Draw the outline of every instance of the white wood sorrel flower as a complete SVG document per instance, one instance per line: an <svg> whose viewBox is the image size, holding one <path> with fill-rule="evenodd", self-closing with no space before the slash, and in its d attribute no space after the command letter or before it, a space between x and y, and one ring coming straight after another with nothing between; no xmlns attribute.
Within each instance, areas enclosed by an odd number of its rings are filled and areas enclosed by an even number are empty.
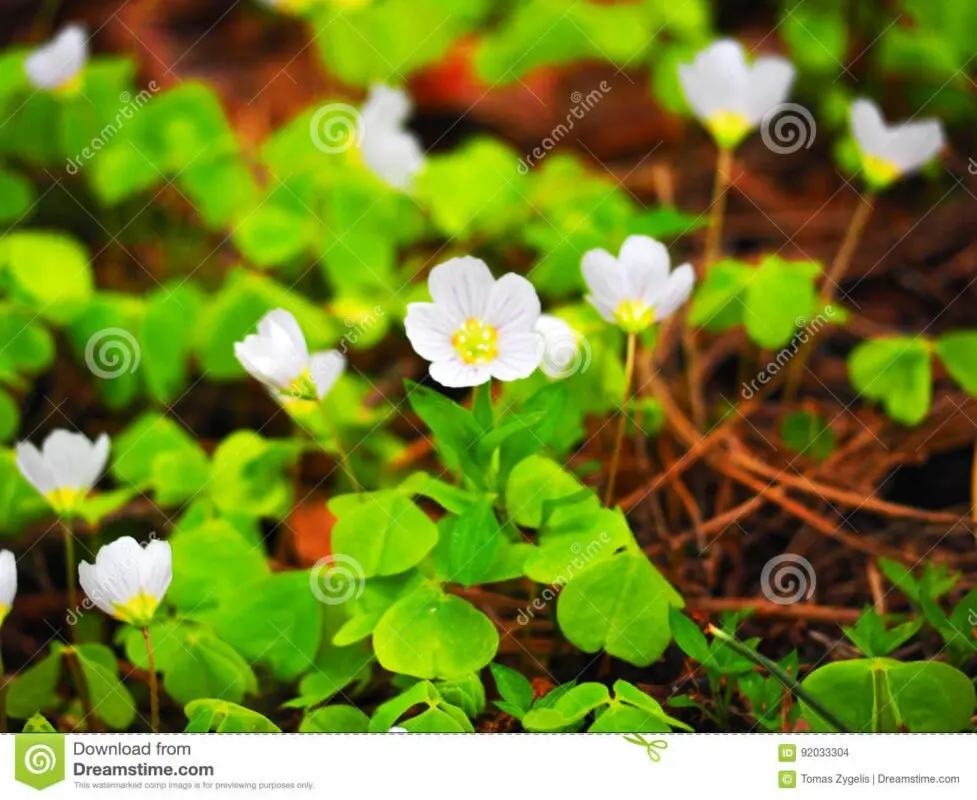
<svg viewBox="0 0 977 800"><path fill-rule="evenodd" d="M90 600L100 609L110 616L139 628L148 627L171 582L172 576L172 552L168 542L153 540L144 548L132 537L122 537L98 550L94 565L84 561L79 565L80 585Z"/></svg>
<svg viewBox="0 0 977 800"><path fill-rule="evenodd" d="M17 592L17 579L16 560L13 553L7 550L0 550L0 627L11 609Z"/></svg>
<svg viewBox="0 0 977 800"><path fill-rule="evenodd" d="M617 258L601 248L584 253L582 261L583 276L590 291L586 298L607 321L616 324L629 333L637 333L669 316L689 298L695 279L694 270L688 262L670 272L670 257L664 245L652 238L641 235L632 235L624 241Z"/></svg>
<svg viewBox="0 0 977 800"><path fill-rule="evenodd" d="M77 25L69 25L63 29L50 41L33 50L25 61L25 70L29 81L35 88L63 93L73 93L80 88L81 76L88 59L88 39L86 29Z"/></svg>
<svg viewBox="0 0 977 800"><path fill-rule="evenodd" d="M539 365L542 357L539 335L534 331L542 309L533 285L523 277L510 272L496 281L485 263L473 256L452 259L433 268L427 281L433 303L409 303L405 323L406 332L414 351L430 362L430 376L443 386L455 388L480 385L493 378L510 381L528 377Z"/></svg>
<svg viewBox="0 0 977 800"><path fill-rule="evenodd" d="M412 109L411 98L402 90L383 85L374 85L360 111L357 136L360 152L367 167L390 186L402 190L409 189L414 177L424 165L424 155L419 138L404 127Z"/></svg>
<svg viewBox="0 0 977 800"><path fill-rule="evenodd" d="M345 357L336 350L323 351L310 355L305 338L294 316L284 309L276 309L267 313L257 324L258 333L249 335L241 342L235 343L235 355L249 374L268 387L279 402L322 400L345 370Z"/></svg>
<svg viewBox="0 0 977 800"><path fill-rule="evenodd" d="M851 111L852 132L861 154L865 181L874 189L882 189L904 176L918 170L941 151L945 144L945 136L940 121L929 119L892 125L887 124L878 106L870 100L858 99L852 104Z"/></svg>
<svg viewBox="0 0 977 800"><path fill-rule="evenodd" d="M709 131L719 146L726 149L733 148L755 128L767 112L787 99L795 74L794 66L787 59L771 56L759 57L749 64L741 43L731 39L721 39L699 52L692 63L679 66L679 78L686 98L696 115Z"/></svg>
<svg viewBox="0 0 977 800"><path fill-rule="evenodd" d="M19 442L16 447L16 461L22 475L49 503L58 514L68 514L97 482L105 467L109 455L110 439L104 432L93 443L83 434L57 428L47 436L40 449L29 442Z"/></svg>

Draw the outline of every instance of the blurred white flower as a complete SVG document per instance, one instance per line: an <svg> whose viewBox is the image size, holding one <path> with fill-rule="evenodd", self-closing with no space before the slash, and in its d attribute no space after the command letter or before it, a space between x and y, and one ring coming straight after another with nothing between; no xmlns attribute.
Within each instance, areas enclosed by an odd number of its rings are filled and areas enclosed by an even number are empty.
<svg viewBox="0 0 977 800"><path fill-rule="evenodd" d="M686 263L670 272L670 257L664 245L648 236L632 235L625 240L617 258L601 248L583 254L582 271L590 293L586 298L606 320L618 325L628 333L635 333L665 319L687 300L694 284L695 276L692 266Z"/></svg>
<svg viewBox="0 0 977 800"><path fill-rule="evenodd" d="M565 321L552 315L543 314L538 318L535 328L540 337L541 357L540 370L552 379L566 378L586 367L581 361L581 338L577 331Z"/></svg>
<svg viewBox="0 0 977 800"><path fill-rule="evenodd" d="M323 351L310 355L305 338L294 316L284 309L276 309L267 313L257 324L258 334L247 335L243 342L235 342L235 355L248 373L268 387L280 402L321 400L331 389L345 370L345 357L336 350Z"/></svg>
<svg viewBox="0 0 977 800"><path fill-rule="evenodd" d="M452 259L433 268L427 281L433 303L409 303L405 323L406 332L414 351L430 362L430 376L445 387L468 387L482 384L493 378L510 381L527 377L540 365L541 354L535 326L540 315L540 302L532 283L512 272L495 281L486 263L476 258L468 256Z"/></svg>
<svg viewBox="0 0 977 800"><path fill-rule="evenodd" d="M153 540L144 548L132 537L122 537L98 550L94 565L84 561L79 565L80 585L90 600L105 613L119 620L141 628L148 627L171 582L172 574L172 552L168 542Z"/></svg>
<svg viewBox="0 0 977 800"><path fill-rule="evenodd" d="M371 171L394 188L407 190L424 163L424 155L419 138L404 127L412 110L411 98L402 90L383 85L374 85L360 111L357 139L364 162Z"/></svg>
<svg viewBox="0 0 977 800"><path fill-rule="evenodd" d="M13 552L6 550L0 550L0 627L11 609L17 592L17 577L16 562Z"/></svg>
<svg viewBox="0 0 977 800"><path fill-rule="evenodd" d="M867 183L874 188L881 189L903 176L915 172L941 151L946 142L940 121L929 119L892 125L886 123L878 106L870 100L858 99L851 106L851 119L852 132L862 156L862 165Z"/></svg>
<svg viewBox="0 0 977 800"><path fill-rule="evenodd" d="M786 59L771 56L761 57L748 64L741 43L731 39L721 39L697 54L692 64L679 65L679 77L686 99L696 115L722 148L733 148L757 126L767 112L787 99L795 74L794 66Z"/></svg>
<svg viewBox="0 0 977 800"><path fill-rule="evenodd" d="M86 29L78 25L69 25L61 30L53 39L33 50L25 61L25 70L29 81L35 88L61 92L72 92L79 88L82 71L88 59L88 38Z"/></svg>
<svg viewBox="0 0 977 800"><path fill-rule="evenodd" d="M44 496L58 514L70 513L78 501L83 498L98 480L104 469L109 455L110 439L104 432L93 443L83 434L57 428L47 436L39 450L29 442L19 442L16 447L16 457L18 468L26 480L40 493Z"/></svg>

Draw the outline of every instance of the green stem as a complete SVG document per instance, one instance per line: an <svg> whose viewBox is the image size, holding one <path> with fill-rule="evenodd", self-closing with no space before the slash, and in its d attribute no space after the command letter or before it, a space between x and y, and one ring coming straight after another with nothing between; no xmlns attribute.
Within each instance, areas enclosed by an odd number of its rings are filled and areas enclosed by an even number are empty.
<svg viewBox="0 0 977 800"><path fill-rule="evenodd" d="M337 429L330 414L324 402L320 402L322 416L333 439L339 458L342 467L350 481L356 493L360 493L362 488L353 471L346 451L343 445Z"/></svg>
<svg viewBox="0 0 977 800"><path fill-rule="evenodd" d="M6 678L4 666L2 658L2 653L0 653L0 733L7 733L6 708Z"/></svg>
<svg viewBox="0 0 977 800"><path fill-rule="evenodd" d="M62 517L60 521L64 538L66 569L66 578L69 609L72 614L79 614L79 607L77 593L75 542L71 519ZM71 629L69 635L72 642L76 641L77 634L74 626L69 626Z"/></svg>
<svg viewBox="0 0 977 800"><path fill-rule="evenodd" d="M73 648L69 647L64 649L64 656L81 702L84 716L83 722L90 721L88 729L94 731L99 727L98 718L93 709L86 680L77 654Z"/></svg>
<svg viewBox="0 0 977 800"><path fill-rule="evenodd" d="M151 729L155 734L159 729L159 697L158 680L154 652L151 641L150 632L148 627L142 629L148 660L149 685L151 706Z"/></svg>
<svg viewBox="0 0 977 800"><path fill-rule="evenodd" d="M606 507L610 507L614 498L614 492L620 457L626 426L628 408L630 404L632 383L635 365L637 344L637 336L635 332L628 333L625 372L625 388L623 401L617 429L604 502Z"/></svg>
<svg viewBox="0 0 977 800"><path fill-rule="evenodd" d="M718 257L723 229L727 190L730 184L733 161L733 149L720 147L718 151L712 201L710 209L702 278L706 276L709 270Z"/></svg>
<svg viewBox="0 0 977 800"><path fill-rule="evenodd" d="M837 732L846 733L852 732L837 717L801 687L797 680L775 663L751 649L741 642L734 636L711 624L707 631L739 654L753 663L765 669L799 699L809 706L825 721L835 728Z"/></svg>

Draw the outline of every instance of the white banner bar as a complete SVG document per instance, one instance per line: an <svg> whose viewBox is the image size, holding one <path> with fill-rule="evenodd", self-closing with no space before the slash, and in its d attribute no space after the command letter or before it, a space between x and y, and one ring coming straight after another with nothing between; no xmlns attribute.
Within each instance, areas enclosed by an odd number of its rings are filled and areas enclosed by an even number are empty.
<svg viewBox="0 0 977 800"><path fill-rule="evenodd" d="M237 799L323 797L422 797L497 800L508 795L591 799L619 795L642 797L720 797L779 798L828 796L841 790L846 797L974 798L977 794L977 738L972 735L798 735L648 734L640 737L611 734L491 734L481 735L391 734L353 735L295 734L195 734L7 735L0 737L0 799L48 799L162 797Z"/></svg>

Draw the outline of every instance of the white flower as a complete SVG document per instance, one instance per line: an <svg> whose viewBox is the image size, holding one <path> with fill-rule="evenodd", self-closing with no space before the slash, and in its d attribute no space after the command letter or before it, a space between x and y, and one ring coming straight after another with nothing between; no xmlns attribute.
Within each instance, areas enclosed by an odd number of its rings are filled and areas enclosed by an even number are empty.
<svg viewBox="0 0 977 800"><path fill-rule="evenodd" d="M862 164L866 180L873 188L881 189L903 176L915 172L943 149L945 142L944 133L940 121L929 119L892 125L887 125L878 106L870 100L860 99L852 103L851 114L852 132L862 156Z"/></svg>
<svg viewBox="0 0 977 800"><path fill-rule="evenodd" d="M93 443L84 434L58 429L51 432L44 441L40 451L30 442L19 442L16 447L16 457L18 468L26 480L47 499L51 506L60 514L70 513L77 502L85 496L98 480L104 469L109 455L110 439L104 432Z"/></svg>
<svg viewBox="0 0 977 800"><path fill-rule="evenodd" d="M383 85L374 85L360 111L357 138L364 162L371 171L394 188L405 190L409 188L414 177L424 165L424 156L419 139L403 126L412 110L412 104L408 95L401 90Z"/></svg>
<svg viewBox="0 0 977 800"><path fill-rule="evenodd" d="M648 236L636 235L627 238L622 245L618 259L603 249L591 250L584 254L582 261L582 271L590 293L586 298L604 318L629 332L638 332L657 322L664 320L688 299L694 283L695 275L692 266L686 263L670 272L670 257L664 245Z"/></svg>
<svg viewBox="0 0 977 800"><path fill-rule="evenodd" d="M756 127L767 112L787 99L795 74L794 66L784 58L770 56L758 58L748 65L743 47L735 40L723 38L697 54L692 64L684 64L679 66L679 78L686 98L696 115L704 124L721 147L734 148L750 131Z"/></svg>
<svg viewBox="0 0 977 800"><path fill-rule="evenodd" d="M409 303L405 323L406 332L414 351L430 362L430 376L445 387L468 387L482 384L493 378L510 381L527 377L540 365L541 354L535 326L540 314L540 301L531 282L512 272L495 281L486 264L476 257L453 258L433 268L428 279L428 287L434 303Z"/></svg>
<svg viewBox="0 0 977 800"><path fill-rule="evenodd" d="M122 537L98 550L94 565L84 561L79 566L80 585L92 603L107 614L137 627L148 627L171 582L172 576L172 552L168 542L153 540L144 548L132 537Z"/></svg>
<svg viewBox="0 0 977 800"><path fill-rule="evenodd" d="M249 335L241 342L235 343L235 354L242 365L253 377L266 385L281 402L321 400L331 389L345 369L345 358L338 350L323 351L310 355L304 336L294 316L284 309L276 309L267 313L257 324L258 333Z"/></svg>
<svg viewBox="0 0 977 800"><path fill-rule="evenodd" d="M17 592L17 578L16 561L13 553L7 550L0 550L0 627L10 611Z"/></svg>
<svg viewBox="0 0 977 800"><path fill-rule="evenodd" d="M63 29L50 41L32 51L25 61L25 68L29 81L35 88L63 92L78 89L81 73L88 59L88 39L86 29L77 25L69 25Z"/></svg>
<svg viewBox="0 0 977 800"><path fill-rule="evenodd" d="M580 335L565 321L555 316L542 314L537 321L535 328L540 337L541 357L540 370L549 377L554 379L565 378L579 371L585 370L589 363L589 353L581 353L582 342Z"/></svg>

